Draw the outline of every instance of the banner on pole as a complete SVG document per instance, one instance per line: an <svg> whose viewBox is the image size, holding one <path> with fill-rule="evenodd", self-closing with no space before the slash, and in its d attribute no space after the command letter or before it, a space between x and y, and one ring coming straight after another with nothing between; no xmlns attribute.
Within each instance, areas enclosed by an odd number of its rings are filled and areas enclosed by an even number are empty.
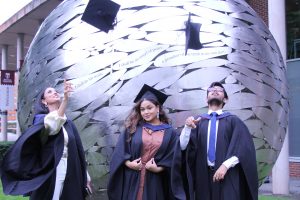
<svg viewBox="0 0 300 200"><path fill-rule="evenodd" d="M0 95L0 109L3 110L13 110L14 108L14 85L15 75L15 71L9 70L1 70L1 76Z"/></svg>
<svg viewBox="0 0 300 200"><path fill-rule="evenodd" d="M1 70L1 85L14 85L15 73L15 71L11 70Z"/></svg>

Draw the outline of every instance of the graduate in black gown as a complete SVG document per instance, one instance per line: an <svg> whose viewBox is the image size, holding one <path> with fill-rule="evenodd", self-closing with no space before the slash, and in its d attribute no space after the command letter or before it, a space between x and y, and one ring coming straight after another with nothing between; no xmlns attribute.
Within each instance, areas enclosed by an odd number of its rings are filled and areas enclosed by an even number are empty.
<svg viewBox="0 0 300 200"><path fill-rule="evenodd" d="M8 151L3 160L1 167L1 177L4 193L7 195L19 195L30 196L30 200L71 200L69 199L84 200L86 193L86 187L90 187L90 179L86 169L86 165L84 152L80 138L76 128L72 121L68 120L65 115L65 111L70 93L72 90L71 84L64 81L64 97L61 102L60 95L56 92L54 88L46 88L38 98L35 107L35 116L33 124L28 128Z"/></svg>
<svg viewBox="0 0 300 200"><path fill-rule="evenodd" d="M180 140L177 144L172 171L172 177L173 189L177 198L182 199L213 200L258 200L258 178L256 162L256 154L254 144L250 133L247 127L238 117L227 112L223 112L222 109L228 99L227 93L221 83L215 82L210 85L207 92L208 113L195 117L187 117L186 124L181 133Z"/></svg>
<svg viewBox="0 0 300 200"><path fill-rule="evenodd" d="M163 104L167 96L159 91L145 84L134 101L136 103L125 122L125 132L121 133L110 162L110 177L108 185L108 196L110 200L169 200L173 199L170 181L170 169L172 164L173 152L177 138L177 134L173 128L169 125L169 121L161 105Z"/></svg>

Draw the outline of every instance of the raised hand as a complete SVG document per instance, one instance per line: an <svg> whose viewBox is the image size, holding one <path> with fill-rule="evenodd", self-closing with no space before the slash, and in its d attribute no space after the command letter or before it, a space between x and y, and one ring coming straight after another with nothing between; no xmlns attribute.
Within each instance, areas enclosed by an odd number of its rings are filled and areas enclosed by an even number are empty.
<svg viewBox="0 0 300 200"><path fill-rule="evenodd" d="M72 84L68 82L65 79L64 82L64 97L58 109L58 115L62 117L64 116L67 105L70 92L72 92L73 91Z"/></svg>
<svg viewBox="0 0 300 200"><path fill-rule="evenodd" d="M66 81L66 78L64 81L64 99L66 99L67 100L70 95L71 91L72 93L73 91L72 83Z"/></svg>
<svg viewBox="0 0 300 200"><path fill-rule="evenodd" d="M195 118L191 116L187 118L185 123L186 125L187 126L192 128L196 128L196 124L202 119L200 117L196 119L193 119Z"/></svg>

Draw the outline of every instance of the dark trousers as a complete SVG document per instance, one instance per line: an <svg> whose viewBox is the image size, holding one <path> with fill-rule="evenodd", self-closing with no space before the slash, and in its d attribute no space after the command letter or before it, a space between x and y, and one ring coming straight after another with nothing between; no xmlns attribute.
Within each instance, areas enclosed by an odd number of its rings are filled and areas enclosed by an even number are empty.
<svg viewBox="0 0 300 200"><path fill-rule="evenodd" d="M207 200L220 200L220 182L213 182L213 177L216 171L217 170L211 167L208 167L208 180L209 178L208 182L209 194L209 199Z"/></svg>

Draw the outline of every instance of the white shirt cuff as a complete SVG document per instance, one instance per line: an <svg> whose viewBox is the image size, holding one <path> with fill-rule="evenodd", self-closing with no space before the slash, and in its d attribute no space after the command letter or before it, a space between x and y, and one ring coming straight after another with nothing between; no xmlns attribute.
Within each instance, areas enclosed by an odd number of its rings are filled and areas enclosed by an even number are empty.
<svg viewBox="0 0 300 200"><path fill-rule="evenodd" d="M44 126L49 130L49 135L54 135L58 133L62 127L63 125L66 121L67 119L65 114L63 117L59 116L57 111L53 111L51 112L45 116L44 122Z"/></svg>
<svg viewBox="0 0 300 200"><path fill-rule="evenodd" d="M235 165L239 163L239 159L235 156L232 156L232 157L223 162L223 165L225 165L227 169L228 169L235 166Z"/></svg>

